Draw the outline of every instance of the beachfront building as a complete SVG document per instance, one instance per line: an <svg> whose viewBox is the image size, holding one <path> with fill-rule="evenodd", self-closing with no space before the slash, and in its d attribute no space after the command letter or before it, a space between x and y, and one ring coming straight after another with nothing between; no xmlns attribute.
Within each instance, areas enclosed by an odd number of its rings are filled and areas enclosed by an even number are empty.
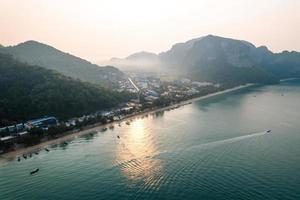
<svg viewBox="0 0 300 200"><path fill-rule="evenodd" d="M26 128L28 129L35 128L33 127L38 128L47 129L48 127L55 126L58 124L58 120L54 117L52 116L50 117L46 117L38 119L32 120L29 121L25 123Z"/></svg>
<svg viewBox="0 0 300 200"><path fill-rule="evenodd" d="M23 131L25 127L23 123L19 123L21 124L17 124L5 127L0 128L0 136L4 136L13 134L17 134L18 132Z"/></svg>

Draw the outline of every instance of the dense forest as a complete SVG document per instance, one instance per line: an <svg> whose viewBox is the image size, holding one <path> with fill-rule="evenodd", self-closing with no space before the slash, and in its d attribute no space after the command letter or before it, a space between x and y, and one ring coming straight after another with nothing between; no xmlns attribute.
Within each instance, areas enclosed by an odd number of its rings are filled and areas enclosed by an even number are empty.
<svg viewBox="0 0 300 200"><path fill-rule="evenodd" d="M278 78L273 75L262 68L256 67L241 68L228 66L226 67L204 67L193 70L195 72L190 74L190 77L196 80L205 80L211 82L215 82L222 83L222 85L226 86L231 87L242 84L250 83L271 84L278 83Z"/></svg>
<svg viewBox="0 0 300 200"><path fill-rule="evenodd" d="M127 100L131 97L127 94L114 92L96 85L67 77L52 70L50 70L37 66L29 65L15 60L12 56L0 53L0 126L10 125L14 122L23 122L21 121L48 115L54 115L60 119L64 119L90 113L99 110L113 107Z"/></svg>

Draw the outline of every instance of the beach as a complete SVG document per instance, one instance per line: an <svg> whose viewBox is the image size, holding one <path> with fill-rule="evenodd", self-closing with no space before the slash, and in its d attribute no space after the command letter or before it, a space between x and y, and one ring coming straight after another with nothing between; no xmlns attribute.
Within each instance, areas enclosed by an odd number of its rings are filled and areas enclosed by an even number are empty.
<svg viewBox="0 0 300 200"><path fill-rule="evenodd" d="M32 153L38 151L42 150L47 147L52 145L61 143L67 141L72 140L83 135L89 134L89 133L93 132L97 132L101 130L101 129L105 127L109 127L111 125L118 124L123 122L129 120L148 114L152 114L154 113L163 111L168 110L177 106L183 106L190 103L201 100L208 99L208 98L220 95L234 91L242 89L255 85L255 84L250 83L252 84L248 84L242 85L221 91L203 96L194 98L184 101L168 106L147 111L131 115L126 116L125 118L119 121L117 121L105 124L96 124L87 126L83 128L83 130L75 132L76 131L71 131L61 135L60 137L53 139L52 139L45 141L33 146L23 148L19 148L13 151L8 152L0 155L0 163L15 159L16 157L21 156L24 154Z"/></svg>

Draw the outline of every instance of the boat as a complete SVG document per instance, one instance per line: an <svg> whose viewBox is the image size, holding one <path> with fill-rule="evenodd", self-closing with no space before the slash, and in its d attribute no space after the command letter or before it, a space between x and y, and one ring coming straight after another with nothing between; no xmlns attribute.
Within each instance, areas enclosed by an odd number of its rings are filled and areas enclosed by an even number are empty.
<svg viewBox="0 0 300 200"><path fill-rule="evenodd" d="M47 148L45 148L45 151L49 152L50 150Z"/></svg>
<svg viewBox="0 0 300 200"><path fill-rule="evenodd" d="M130 125L130 122L128 121L125 123L128 125Z"/></svg>
<svg viewBox="0 0 300 200"><path fill-rule="evenodd" d="M18 157L18 161L19 163L21 159L19 158L21 157Z"/></svg>
<svg viewBox="0 0 300 200"><path fill-rule="evenodd" d="M27 157L24 153L23 155L23 158L26 159L27 159Z"/></svg>
<svg viewBox="0 0 300 200"><path fill-rule="evenodd" d="M29 173L32 174L30 175L37 173L39 170L39 168L37 168Z"/></svg>
<svg viewBox="0 0 300 200"><path fill-rule="evenodd" d="M40 154L38 153L40 152L35 152L36 155Z"/></svg>
<svg viewBox="0 0 300 200"><path fill-rule="evenodd" d="M101 129L101 132L103 132L107 130L107 128L105 127Z"/></svg>
<svg viewBox="0 0 300 200"><path fill-rule="evenodd" d="M30 153L29 157L32 157L32 153Z"/></svg>
<svg viewBox="0 0 300 200"><path fill-rule="evenodd" d="M120 136L118 134L117 138L120 139Z"/></svg>
<svg viewBox="0 0 300 200"><path fill-rule="evenodd" d="M110 125L109 128L109 129L113 129L114 127L114 125Z"/></svg>
<svg viewBox="0 0 300 200"><path fill-rule="evenodd" d="M267 130L266 133L271 133L271 130Z"/></svg>

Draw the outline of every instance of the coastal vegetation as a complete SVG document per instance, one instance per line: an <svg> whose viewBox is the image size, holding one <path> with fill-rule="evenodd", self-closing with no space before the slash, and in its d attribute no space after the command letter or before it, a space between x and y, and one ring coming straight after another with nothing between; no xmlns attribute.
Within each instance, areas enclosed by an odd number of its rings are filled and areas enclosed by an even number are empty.
<svg viewBox="0 0 300 200"><path fill-rule="evenodd" d="M125 92L121 93L117 92L89 83L64 76L52 70L45 69L41 67L26 64L13 59L13 57L5 54L0 54L0 126L4 126L47 115L53 115L61 119L67 119L73 117L91 113L96 111L113 107L131 98L131 95Z"/></svg>
<svg viewBox="0 0 300 200"><path fill-rule="evenodd" d="M120 109L112 114L106 115L98 114L90 115L75 119L71 125L69 122L60 121L60 123L44 128L39 127L35 127L28 129L24 135L20 135L18 132L12 133L6 133L10 135L13 134L14 137L8 140L0 140L0 153L11 151L17 146L22 147L27 147L32 146L38 144L43 141L54 139L62 136L76 132L98 125L103 125L114 122L116 120L120 120L122 116L128 116L133 114L137 111L133 109L127 110L120 110Z"/></svg>

